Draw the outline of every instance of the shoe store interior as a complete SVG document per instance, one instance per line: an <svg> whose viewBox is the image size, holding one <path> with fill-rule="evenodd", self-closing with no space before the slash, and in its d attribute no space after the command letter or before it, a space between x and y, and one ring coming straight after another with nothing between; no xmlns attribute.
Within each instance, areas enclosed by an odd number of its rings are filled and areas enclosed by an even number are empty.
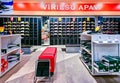
<svg viewBox="0 0 120 83"><path fill-rule="evenodd" d="M0 50L1 48L0 55L0 83L120 83L120 0L56 0L0 0Z"/></svg>

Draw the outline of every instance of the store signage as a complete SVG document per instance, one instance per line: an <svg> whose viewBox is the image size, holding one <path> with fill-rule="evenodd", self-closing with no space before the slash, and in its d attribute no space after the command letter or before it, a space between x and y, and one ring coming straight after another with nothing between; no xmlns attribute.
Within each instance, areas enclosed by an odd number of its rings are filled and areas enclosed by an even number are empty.
<svg viewBox="0 0 120 83"><path fill-rule="evenodd" d="M59 11L66 10L64 11L71 10L69 11L76 10L84 11L89 10L99 10L100 8L100 7L94 4L61 4L63 3L58 4L54 3L51 4L47 3L49 4L45 4L43 5L42 3L41 7L42 9L47 10L53 10L57 11L57 10Z"/></svg>
<svg viewBox="0 0 120 83"><path fill-rule="evenodd" d="M17 11L120 11L120 4L114 3L116 4L112 4L108 3L110 4L106 3L90 3L92 4L86 3L76 3L78 2L74 3L76 2L72 3L68 3L62 2L61 3L53 2L49 3L41 2L39 3L14 3L14 10Z"/></svg>

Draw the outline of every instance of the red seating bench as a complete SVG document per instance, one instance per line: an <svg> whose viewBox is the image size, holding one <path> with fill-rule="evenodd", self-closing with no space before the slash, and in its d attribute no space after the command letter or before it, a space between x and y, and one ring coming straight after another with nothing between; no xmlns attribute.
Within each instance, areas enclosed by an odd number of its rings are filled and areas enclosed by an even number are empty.
<svg viewBox="0 0 120 83"><path fill-rule="evenodd" d="M48 59L50 62L50 72L52 76L54 73L55 66L56 62L56 58L57 48L55 47L48 47L39 55L38 60L44 60Z"/></svg>

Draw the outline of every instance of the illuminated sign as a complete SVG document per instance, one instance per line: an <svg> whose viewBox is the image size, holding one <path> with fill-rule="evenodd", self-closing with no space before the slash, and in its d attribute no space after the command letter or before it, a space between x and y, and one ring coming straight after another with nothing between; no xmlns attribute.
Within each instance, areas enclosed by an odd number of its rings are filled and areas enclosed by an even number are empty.
<svg viewBox="0 0 120 83"><path fill-rule="evenodd" d="M60 4L56 3L48 3L44 4L46 3L41 3L40 5L41 9L46 10L54 10L58 11L56 10L60 11L64 10L67 11L67 10L71 11L78 10L82 11L89 10L99 10L102 8L98 6L100 5L90 4L81 4L71 3L73 4L67 3L58 3Z"/></svg>
<svg viewBox="0 0 120 83"><path fill-rule="evenodd" d="M61 3L53 2L49 3L41 2L39 3L14 3L14 10L17 11L120 11L120 4L117 3L113 4L108 3L110 4L106 3L89 3L91 4L87 3L83 3L85 4L81 3L79 3L75 2L77 3L73 2L75 3L71 3L59 2Z"/></svg>

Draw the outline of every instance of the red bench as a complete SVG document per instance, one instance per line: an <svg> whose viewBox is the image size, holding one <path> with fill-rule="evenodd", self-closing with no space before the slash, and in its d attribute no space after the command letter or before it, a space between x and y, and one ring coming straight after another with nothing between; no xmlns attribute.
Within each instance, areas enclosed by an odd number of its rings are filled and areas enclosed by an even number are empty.
<svg viewBox="0 0 120 83"><path fill-rule="evenodd" d="M49 60L50 62L50 74L53 75L54 73L55 66L56 62L56 58L57 48L55 47L48 47L39 55L38 60Z"/></svg>

